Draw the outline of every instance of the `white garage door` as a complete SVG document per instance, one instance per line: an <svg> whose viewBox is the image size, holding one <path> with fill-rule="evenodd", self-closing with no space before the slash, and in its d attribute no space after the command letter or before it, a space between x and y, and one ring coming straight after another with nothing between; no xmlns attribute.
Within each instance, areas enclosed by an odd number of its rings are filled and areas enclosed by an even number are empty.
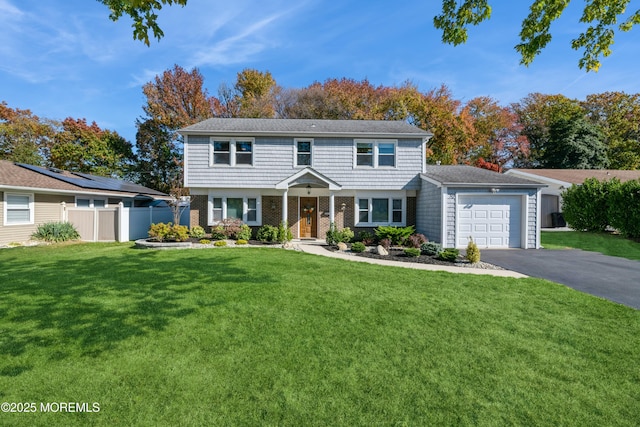
<svg viewBox="0 0 640 427"><path fill-rule="evenodd" d="M483 196L460 196L458 202L457 247L467 247L470 235L480 248L498 248L521 247L521 232L522 200L521 196L499 196L495 195Z"/></svg>

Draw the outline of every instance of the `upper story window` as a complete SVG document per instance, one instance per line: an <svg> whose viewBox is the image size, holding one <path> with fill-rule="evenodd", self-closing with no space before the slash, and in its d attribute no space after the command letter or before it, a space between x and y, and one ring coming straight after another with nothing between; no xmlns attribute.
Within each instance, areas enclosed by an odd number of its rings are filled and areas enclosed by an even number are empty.
<svg viewBox="0 0 640 427"><path fill-rule="evenodd" d="M397 142L394 140L355 140L355 167L371 167L375 168L382 167L396 167L396 150Z"/></svg>
<svg viewBox="0 0 640 427"><path fill-rule="evenodd" d="M312 166L312 150L313 140L298 140L296 139L294 143L295 151L295 156L296 166L304 167L305 166Z"/></svg>
<svg viewBox="0 0 640 427"><path fill-rule="evenodd" d="M4 224L7 225L34 224L34 199L33 194L24 194L4 193Z"/></svg>
<svg viewBox="0 0 640 427"><path fill-rule="evenodd" d="M249 139L238 140L234 139L224 140L216 139L212 139L210 166L221 166L225 165L230 166L253 166L253 157L254 141Z"/></svg>

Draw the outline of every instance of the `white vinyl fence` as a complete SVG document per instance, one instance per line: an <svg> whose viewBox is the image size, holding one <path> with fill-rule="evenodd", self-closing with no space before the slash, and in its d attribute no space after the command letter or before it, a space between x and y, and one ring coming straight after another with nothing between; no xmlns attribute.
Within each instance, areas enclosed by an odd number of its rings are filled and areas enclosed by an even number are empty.
<svg viewBox="0 0 640 427"><path fill-rule="evenodd" d="M64 220L74 224L83 241L117 241L121 242L140 239L148 237L148 229L152 223L166 222L173 222L173 214L170 207L154 207L132 208L124 207L122 203L115 207L101 208L87 208L67 207L63 204ZM181 214L180 225L189 226L189 209L185 209Z"/></svg>

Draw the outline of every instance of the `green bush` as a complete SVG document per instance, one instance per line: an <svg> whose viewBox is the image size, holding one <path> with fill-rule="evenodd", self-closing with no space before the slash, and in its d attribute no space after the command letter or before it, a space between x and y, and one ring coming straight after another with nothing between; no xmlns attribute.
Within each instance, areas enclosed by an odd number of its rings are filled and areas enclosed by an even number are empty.
<svg viewBox="0 0 640 427"><path fill-rule="evenodd" d="M73 224L66 222L50 222L39 225L36 230L32 235L32 238L52 242L62 242L74 240L78 240L80 236Z"/></svg>
<svg viewBox="0 0 640 427"><path fill-rule="evenodd" d="M224 226L220 225L217 225L211 228L211 236L213 240L223 240L227 238L225 231Z"/></svg>
<svg viewBox="0 0 640 427"><path fill-rule="evenodd" d="M192 226L189 233L190 237L198 239L200 239L204 238L206 233L204 228L200 226Z"/></svg>
<svg viewBox="0 0 640 427"><path fill-rule="evenodd" d="M270 225L264 225L259 228L256 237L258 241L265 242L273 242L277 241L278 237L278 228L274 226Z"/></svg>
<svg viewBox="0 0 640 427"><path fill-rule="evenodd" d="M416 257L420 256L421 252L419 248L415 248L411 247L412 248L408 248L404 249L405 256L406 255L410 257Z"/></svg>
<svg viewBox="0 0 640 427"><path fill-rule="evenodd" d="M214 246L218 247L222 247L227 246L227 244L226 240L219 240L214 242Z"/></svg>
<svg viewBox="0 0 640 427"><path fill-rule="evenodd" d="M235 239L239 240L243 240L247 241L251 239L252 235L252 229L246 224L242 224L239 231L235 234Z"/></svg>
<svg viewBox="0 0 640 427"><path fill-rule="evenodd" d="M203 239L199 240L199 243L205 245L207 245L211 243L212 242L208 239Z"/></svg>
<svg viewBox="0 0 640 427"><path fill-rule="evenodd" d="M247 245L248 243L249 242L245 239L239 239L235 241L236 245Z"/></svg>
<svg viewBox="0 0 640 427"><path fill-rule="evenodd" d="M291 230L288 227L288 223L285 221L281 221L277 229L277 240L275 240L279 243L285 243L291 241L293 237Z"/></svg>
<svg viewBox="0 0 640 427"><path fill-rule="evenodd" d="M455 248L445 248L438 256L439 259L451 262L453 262L457 261L459 254L459 250Z"/></svg>
<svg viewBox="0 0 640 427"><path fill-rule="evenodd" d="M364 243L360 242L354 242L351 246L351 251L357 253L361 253L365 251L366 249L366 247Z"/></svg>
<svg viewBox="0 0 640 427"><path fill-rule="evenodd" d="M594 178L587 178L582 185L574 185L563 192L563 217L571 228L582 231L600 232L604 231L610 225L609 216L609 194L616 191L621 184L616 178L609 181L600 181Z"/></svg>
<svg viewBox="0 0 640 427"><path fill-rule="evenodd" d="M385 239L389 239L392 245L404 245L407 239L413 234L415 230L413 226L404 227L390 226L379 226L375 229L375 233L379 240Z"/></svg>
<svg viewBox="0 0 640 427"><path fill-rule="evenodd" d="M470 236L469 238L469 242L466 249L466 258L469 262L474 264L480 262L481 254L479 249L477 245Z"/></svg>
<svg viewBox="0 0 640 427"><path fill-rule="evenodd" d="M640 180L632 180L621 184L612 188L609 194L609 208L608 213L610 225L617 230L622 236L630 238L640 238Z"/></svg>
<svg viewBox="0 0 640 427"><path fill-rule="evenodd" d="M171 222L167 223L163 223L151 224L148 233L149 237L161 242L164 241L173 241L177 242L186 241L189 236L189 231L188 226L174 225Z"/></svg>
<svg viewBox="0 0 640 427"><path fill-rule="evenodd" d="M348 227L341 230L336 229L335 223L331 223L330 228L326 235L326 240L327 244L332 246L336 245L341 242L344 243L349 243L354 237L354 232Z"/></svg>
<svg viewBox="0 0 640 427"><path fill-rule="evenodd" d="M357 241L364 243L366 245L372 245L375 241L375 236L371 233L368 231L364 230L359 232L357 237Z"/></svg>
<svg viewBox="0 0 640 427"><path fill-rule="evenodd" d="M424 242L420 247L422 255L423 254L431 256L438 256L443 250L441 244L434 242Z"/></svg>

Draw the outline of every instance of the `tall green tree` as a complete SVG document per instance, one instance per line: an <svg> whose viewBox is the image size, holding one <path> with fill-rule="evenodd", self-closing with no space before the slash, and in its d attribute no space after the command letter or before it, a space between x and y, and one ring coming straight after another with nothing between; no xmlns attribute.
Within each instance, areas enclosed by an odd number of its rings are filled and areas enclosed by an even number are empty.
<svg viewBox="0 0 640 427"><path fill-rule="evenodd" d="M607 150L603 140L603 136L597 126L589 122L585 118L573 119L562 118L551 123L549 130L549 140L545 151L540 161L542 167L556 169L602 169L608 166Z"/></svg>
<svg viewBox="0 0 640 427"><path fill-rule="evenodd" d="M181 146L174 136L174 131L158 121L151 119L138 120L136 137L137 159L134 175L136 183L168 193L175 188L182 187L182 176L183 158Z"/></svg>

